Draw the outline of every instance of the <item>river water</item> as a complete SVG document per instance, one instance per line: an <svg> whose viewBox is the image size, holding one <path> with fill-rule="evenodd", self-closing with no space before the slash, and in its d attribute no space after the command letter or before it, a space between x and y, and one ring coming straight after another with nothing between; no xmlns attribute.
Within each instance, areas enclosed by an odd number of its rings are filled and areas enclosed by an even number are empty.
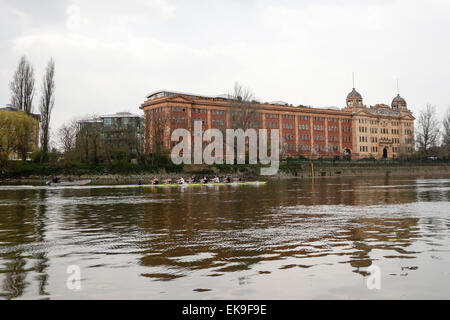
<svg viewBox="0 0 450 320"><path fill-rule="evenodd" d="M0 186L0 298L7 299L326 299L413 299L450 299L450 179L386 178L327 178L314 181L296 180L277 180L261 186L233 186L117 189L105 186L66 188L11 186ZM72 270L80 271L80 283L72 281L78 273Z"/></svg>

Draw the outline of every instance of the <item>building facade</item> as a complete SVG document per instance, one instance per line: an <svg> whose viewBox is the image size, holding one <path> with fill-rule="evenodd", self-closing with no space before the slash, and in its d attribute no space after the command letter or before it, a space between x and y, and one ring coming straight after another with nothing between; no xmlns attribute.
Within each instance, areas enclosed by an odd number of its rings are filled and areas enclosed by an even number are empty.
<svg viewBox="0 0 450 320"><path fill-rule="evenodd" d="M362 96L354 88L347 97L346 102L346 107L341 111L351 114L352 120L353 142L353 154L355 158L396 159L406 157L414 152L414 118L411 111L408 109L406 101L398 94L393 100L390 106L383 104L378 104L368 107L364 105Z"/></svg>
<svg viewBox="0 0 450 320"><path fill-rule="evenodd" d="M127 150L135 159L142 149L143 133L143 118L141 115L133 114L126 112L119 112L114 114L100 116L78 121L79 129L77 139L81 141L88 139L93 140L95 139L103 148L107 153L111 150Z"/></svg>
<svg viewBox="0 0 450 320"><path fill-rule="evenodd" d="M302 106L293 106L283 102L268 103L250 102L254 111L252 118L243 128L235 118L241 107L238 101L227 96L205 96L167 91L158 91L149 95L141 107L144 111L144 118L147 152L151 152L153 142L160 141L165 150L169 150L174 143L170 141L171 132L178 128L184 128L193 133L194 121L201 121L203 130L212 128L223 129L234 128L249 129L279 129L280 137L280 153L282 158L303 156L309 158L341 158L350 157L354 159L368 158L385 159L394 159L413 152L414 118L407 108L406 101L398 95L392 102L392 106L380 105L366 107L360 94L354 88L347 98L346 108L314 108ZM159 134L154 130L160 128Z"/></svg>

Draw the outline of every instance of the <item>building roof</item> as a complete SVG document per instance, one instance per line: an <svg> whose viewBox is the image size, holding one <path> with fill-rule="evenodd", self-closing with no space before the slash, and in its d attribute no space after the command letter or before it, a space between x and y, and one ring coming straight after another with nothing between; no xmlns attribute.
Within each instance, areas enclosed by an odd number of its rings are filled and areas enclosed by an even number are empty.
<svg viewBox="0 0 450 320"><path fill-rule="evenodd" d="M393 100L391 105L394 106L407 106L406 100L403 98L398 94L397 95Z"/></svg>
<svg viewBox="0 0 450 320"><path fill-rule="evenodd" d="M275 105L288 106L289 104L287 102L283 101L272 101L274 102L269 102L269 104Z"/></svg>
<svg viewBox="0 0 450 320"><path fill-rule="evenodd" d="M154 91L147 96L147 99L151 100L164 97L168 97L180 95L189 97L193 99L197 98L210 99L215 99L224 101L235 100L237 99L230 94L208 95L203 95L190 93L182 92L167 90L156 90L158 91ZM267 102L267 104L280 105L289 105L287 102L283 101L276 101L274 102ZM255 98L254 102L260 103L262 103L257 100Z"/></svg>
<svg viewBox="0 0 450 320"><path fill-rule="evenodd" d="M101 118L139 118L143 115L133 114L129 112L117 112L117 113L109 115L103 115L98 117Z"/></svg>
<svg viewBox="0 0 450 320"><path fill-rule="evenodd" d="M7 107L1 108L0 109L0 110L9 111L19 111L19 109L15 108L10 105L5 106Z"/></svg>
<svg viewBox="0 0 450 320"><path fill-rule="evenodd" d="M319 109L335 110L340 111L338 110L342 110L338 107L336 106L329 106L327 107L319 107Z"/></svg>
<svg viewBox="0 0 450 320"><path fill-rule="evenodd" d="M147 97L147 99L153 99L165 96L169 96L182 95L194 97L205 98L215 98L228 99L232 99L232 96L228 94L214 95L216 96L206 95L200 95L191 93L181 92L169 90L158 90L150 93Z"/></svg>
<svg viewBox="0 0 450 320"><path fill-rule="evenodd" d="M211 95L202 95L190 93L173 91L167 90L158 90L154 91L147 96L147 99L151 100L163 97L168 97L180 95L187 96L193 98L218 99L224 101L229 100L237 100L233 96L229 94ZM266 104L284 106L290 106L290 104L284 101L279 101L267 102L263 103L254 99L253 103L254 102L261 104Z"/></svg>
<svg viewBox="0 0 450 320"><path fill-rule="evenodd" d="M355 88L353 88L351 92L347 95L347 100L358 99L362 99L362 97L360 93L355 90Z"/></svg>
<svg viewBox="0 0 450 320"><path fill-rule="evenodd" d="M161 101L165 102L171 100L172 97L183 96L188 99L197 100L195 99L216 100L202 103L222 104L233 99L229 96L231 95L224 94L216 96L210 96L164 90L153 91L148 97L148 100L152 100L157 99L157 101L146 101L141 107L142 110L146 106L147 106L159 103ZM267 106L270 107L286 107L291 110L299 108L321 110L321 112L325 112L334 113L344 111L346 110L335 106L313 108L309 106L300 106L296 107L289 104L284 101L275 101L270 103L266 102L264 103L258 102L263 108ZM370 108L371 110L366 111L367 114L376 115L385 115L397 117L403 116L393 110L387 105L383 105L379 104ZM359 100L357 104L361 104L362 100L362 95L353 88L347 97L347 102L350 100ZM398 103L401 105L406 105L406 101L398 95L393 102ZM359 114L363 110L359 110L352 114ZM166 98L161 100L158 98Z"/></svg>
<svg viewBox="0 0 450 320"><path fill-rule="evenodd" d="M76 121L79 123L101 123L102 121L102 119L100 118L92 118L88 119L83 119Z"/></svg>
<svg viewBox="0 0 450 320"><path fill-rule="evenodd" d="M129 112L119 112L114 114L108 115L102 115L97 117L87 118L89 119L84 119L77 121L80 123L99 123L103 122L103 119L106 118L143 118L143 115L133 114Z"/></svg>

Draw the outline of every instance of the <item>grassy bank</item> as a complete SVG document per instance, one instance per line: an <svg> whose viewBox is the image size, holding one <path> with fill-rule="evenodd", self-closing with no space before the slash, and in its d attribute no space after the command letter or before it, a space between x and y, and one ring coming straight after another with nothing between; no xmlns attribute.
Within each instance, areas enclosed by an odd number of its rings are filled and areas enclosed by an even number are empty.
<svg viewBox="0 0 450 320"><path fill-rule="evenodd" d="M150 166L127 163L113 166L80 164L74 165L48 164L43 164L31 162L11 161L6 168L3 169L0 176L0 182L12 182L16 183L25 182L35 182L48 180L54 176L65 178L69 177L76 178L87 178L100 182L108 181L125 182L132 182L134 183L140 179L148 180L156 175L162 179L168 177L189 176L193 175L198 176L228 175L233 176L240 176L250 179L259 176L260 169L259 165L174 165L171 163L155 166Z"/></svg>
<svg viewBox="0 0 450 320"><path fill-rule="evenodd" d="M33 176L73 175L73 176L96 175L102 175L121 174L125 175L134 174L143 174L156 173L162 171L173 172L175 173L183 171L183 166L177 166L170 163L157 166L149 166L127 163L119 163L109 166L102 164L96 165L79 163L70 165L45 163L44 164L33 162L10 161L4 169L2 170L0 178L23 178Z"/></svg>
<svg viewBox="0 0 450 320"><path fill-rule="evenodd" d="M156 175L161 179L168 177L177 177L181 176L188 177L193 175L198 177L206 175L210 177L216 175L222 176L227 175L234 177L242 177L248 180L282 178L289 178L334 177L338 176L353 177L407 176L450 176L450 161L319 161L290 161L282 161L277 175L266 177L260 177L260 165L186 165L176 166L170 163L158 166L148 166L126 163L109 167L104 165L89 165L81 164L66 166L58 164L44 164L28 162L12 161L2 173L0 177L0 183L40 183L49 179L53 176L64 178L71 177L76 179L88 178L99 184L106 183L135 183L140 180L149 181Z"/></svg>

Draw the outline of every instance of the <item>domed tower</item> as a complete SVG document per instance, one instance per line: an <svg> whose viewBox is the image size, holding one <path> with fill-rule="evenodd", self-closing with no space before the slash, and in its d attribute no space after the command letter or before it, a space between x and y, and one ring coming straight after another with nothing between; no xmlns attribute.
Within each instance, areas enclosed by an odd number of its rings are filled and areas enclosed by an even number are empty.
<svg viewBox="0 0 450 320"><path fill-rule="evenodd" d="M397 111L401 110L402 111L406 111L407 109L407 104L404 98L401 97L400 94L397 94L397 95L393 100L391 105L393 110Z"/></svg>
<svg viewBox="0 0 450 320"><path fill-rule="evenodd" d="M348 95L346 101L347 107L363 107L363 99L360 93L358 93L353 87L353 89Z"/></svg>

